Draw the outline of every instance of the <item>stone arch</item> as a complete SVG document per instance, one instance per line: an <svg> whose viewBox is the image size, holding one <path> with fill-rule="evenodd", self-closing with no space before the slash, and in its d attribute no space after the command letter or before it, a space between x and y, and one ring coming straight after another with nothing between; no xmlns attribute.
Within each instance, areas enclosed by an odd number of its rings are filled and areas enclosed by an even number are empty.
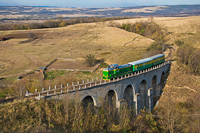
<svg viewBox="0 0 200 133"><path fill-rule="evenodd" d="M144 107L148 108L148 93L147 82L148 81L144 80L140 83L140 89L139 89L141 97L141 109L145 108Z"/></svg>
<svg viewBox="0 0 200 133"><path fill-rule="evenodd" d="M165 77L166 73L163 71L161 75L160 84L162 88L163 88L165 84L166 76Z"/></svg>
<svg viewBox="0 0 200 133"><path fill-rule="evenodd" d="M114 123L115 122L117 121L117 116L116 118L117 112L117 107L118 97L116 92L114 91L116 90L109 90L106 94L104 101L104 106L103 104L104 108L104 113L105 111L107 115L108 113L109 119L109 121Z"/></svg>
<svg viewBox="0 0 200 133"><path fill-rule="evenodd" d="M117 104L118 98L117 93L113 90L109 90L106 94L104 101L104 106L111 108L115 108Z"/></svg>
<svg viewBox="0 0 200 133"><path fill-rule="evenodd" d="M132 85L128 85L125 89L123 96L123 99L126 101L128 108L134 108L135 104L134 103L134 87L133 89Z"/></svg>
<svg viewBox="0 0 200 133"><path fill-rule="evenodd" d="M156 95L157 93L157 76L155 74L152 79L152 86L151 86L153 90L153 97L158 96Z"/></svg>
<svg viewBox="0 0 200 133"><path fill-rule="evenodd" d="M81 104L83 108L85 111L89 109L92 111L93 111L93 110L96 105L96 99L95 101L94 97L87 95L89 96L87 96L84 98L83 99L81 102Z"/></svg>
<svg viewBox="0 0 200 133"><path fill-rule="evenodd" d="M153 107L154 107L156 103L159 99L159 97L160 93L159 88L157 84L158 79L156 75L154 75L152 79L152 84L151 88L153 89Z"/></svg>

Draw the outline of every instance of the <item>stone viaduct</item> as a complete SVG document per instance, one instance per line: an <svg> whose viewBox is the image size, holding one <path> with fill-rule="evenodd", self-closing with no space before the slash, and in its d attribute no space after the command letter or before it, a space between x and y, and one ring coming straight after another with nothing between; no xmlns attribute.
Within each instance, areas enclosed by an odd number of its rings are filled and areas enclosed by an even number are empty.
<svg viewBox="0 0 200 133"><path fill-rule="evenodd" d="M170 60L164 63L142 71L116 78L111 81L105 81L101 80L97 81L93 81L88 83L84 83L71 86L57 88L51 89L44 91L31 94L27 92L26 97L34 97L38 99L45 98L53 99L57 99L61 100L70 97L71 100L76 100L86 105L89 101L95 106L99 107L106 102L112 102L118 109L122 104L127 103L128 107L132 107L136 109L136 114L139 113L140 109L146 108L151 112L154 106L156 98L160 96L168 75L170 71Z"/></svg>

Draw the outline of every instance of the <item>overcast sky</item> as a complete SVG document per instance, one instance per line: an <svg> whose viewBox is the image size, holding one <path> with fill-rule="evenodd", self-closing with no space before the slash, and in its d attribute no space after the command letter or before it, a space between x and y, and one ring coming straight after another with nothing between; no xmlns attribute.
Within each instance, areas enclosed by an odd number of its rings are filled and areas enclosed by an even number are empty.
<svg viewBox="0 0 200 133"><path fill-rule="evenodd" d="M0 0L0 6L18 6L22 5L25 6L48 6L67 7L125 7L140 6L144 5L148 6L155 5L187 5L196 4L200 4L200 0Z"/></svg>

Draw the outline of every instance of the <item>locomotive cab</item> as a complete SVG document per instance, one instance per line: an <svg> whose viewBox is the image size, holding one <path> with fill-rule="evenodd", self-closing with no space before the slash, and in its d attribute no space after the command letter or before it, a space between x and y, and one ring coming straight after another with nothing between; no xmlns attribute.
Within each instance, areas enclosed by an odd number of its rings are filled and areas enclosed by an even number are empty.
<svg viewBox="0 0 200 133"><path fill-rule="evenodd" d="M103 71L103 80L108 80L113 78L116 77L116 72L119 67L119 65L117 64L112 64L107 67L109 68L104 68Z"/></svg>
<svg viewBox="0 0 200 133"><path fill-rule="evenodd" d="M132 73L132 66L129 64L120 65L120 66L117 64L112 64L108 66L108 68L103 69L103 79L106 80L112 79L118 77L131 73Z"/></svg>

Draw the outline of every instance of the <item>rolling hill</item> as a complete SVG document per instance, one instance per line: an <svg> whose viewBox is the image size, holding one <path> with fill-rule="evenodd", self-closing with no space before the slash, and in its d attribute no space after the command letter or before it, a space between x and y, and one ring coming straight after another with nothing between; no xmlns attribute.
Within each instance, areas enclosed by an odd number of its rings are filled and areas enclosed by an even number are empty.
<svg viewBox="0 0 200 133"><path fill-rule="evenodd" d="M178 5L170 6L167 5L163 6L148 6L132 7L110 8L70 8L48 7L41 7L19 6L14 7L10 6L1 6L0 11L0 22L18 21L22 21L23 22L29 20L33 20L31 21L37 20L36 22L40 22L38 20L55 19L60 18L58 17L66 18L89 17L120 17L118 16L125 17L137 17L158 16L172 17L189 16L196 16L200 14L200 5Z"/></svg>

